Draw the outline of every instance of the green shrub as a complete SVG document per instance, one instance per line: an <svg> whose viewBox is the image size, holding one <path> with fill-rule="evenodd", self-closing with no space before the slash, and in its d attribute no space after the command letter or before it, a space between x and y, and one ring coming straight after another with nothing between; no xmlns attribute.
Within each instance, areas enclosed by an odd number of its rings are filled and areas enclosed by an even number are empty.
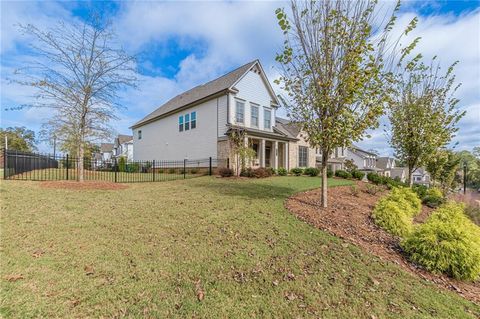
<svg viewBox="0 0 480 319"><path fill-rule="evenodd" d="M418 184L414 184L412 187L412 189L416 192L420 199L423 199L426 195L428 189L427 186Z"/></svg>
<svg viewBox="0 0 480 319"><path fill-rule="evenodd" d="M221 177L231 177L233 174L233 170L229 168L223 167L222 169L221 167L218 171Z"/></svg>
<svg viewBox="0 0 480 319"><path fill-rule="evenodd" d="M131 173L140 172L140 167L139 163L132 163L130 164L126 164L123 171Z"/></svg>
<svg viewBox="0 0 480 319"><path fill-rule="evenodd" d="M277 170L277 174L281 176L287 176L288 172L287 169L284 168L282 167Z"/></svg>
<svg viewBox="0 0 480 319"><path fill-rule="evenodd" d="M118 171L121 172L125 172L126 170L126 161L125 157L122 156L118 158Z"/></svg>
<svg viewBox="0 0 480 319"><path fill-rule="evenodd" d="M245 168L247 169L242 169L240 173L240 176L244 177L248 177L250 178L254 177L254 170L251 168Z"/></svg>
<svg viewBox="0 0 480 319"><path fill-rule="evenodd" d="M442 191L440 189L433 187L434 188L430 188L426 191L425 195L422 200L422 203L428 206L429 207L434 208L438 207L442 204L444 203L444 199Z"/></svg>
<svg viewBox="0 0 480 319"><path fill-rule="evenodd" d="M327 168L327 177L329 178L333 177L333 171L329 168Z"/></svg>
<svg viewBox="0 0 480 319"><path fill-rule="evenodd" d="M314 177L319 175L320 171L318 168L313 167L309 167L304 170L304 174L309 176Z"/></svg>
<svg viewBox="0 0 480 319"><path fill-rule="evenodd" d="M413 217L421 212L421 202L417 195L409 188L394 188L390 193L379 201L375 207L372 216L376 224L391 234L402 237L407 235L413 230Z"/></svg>
<svg viewBox="0 0 480 319"><path fill-rule="evenodd" d="M290 171L290 173L296 176L299 176L303 174L303 170L304 169L300 168L296 167L298 168L292 168Z"/></svg>
<svg viewBox="0 0 480 319"><path fill-rule="evenodd" d="M407 211L408 204L405 199L398 201L394 201L387 197L383 198L377 203L373 212L372 216L376 225L380 227L390 233L397 236L403 237L407 235L411 232L413 227L412 218Z"/></svg>
<svg viewBox="0 0 480 319"><path fill-rule="evenodd" d="M335 176L346 179L348 179L352 178L352 176L349 172L342 170L338 170L336 171L335 172Z"/></svg>
<svg viewBox="0 0 480 319"><path fill-rule="evenodd" d="M451 202L444 205L437 209L423 224L419 226L406 238L402 241L401 246L409 256L410 260L423 266L428 270L437 273L445 273L454 278L468 280L476 280L480 278L480 228L472 223L465 215L463 205Z"/></svg>
<svg viewBox="0 0 480 319"><path fill-rule="evenodd" d="M350 188L350 192L352 196L358 197L359 193L359 191L357 185L351 185Z"/></svg>
<svg viewBox="0 0 480 319"><path fill-rule="evenodd" d="M358 180L362 180L364 178L365 174L366 173L356 170L352 170L351 173L352 177Z"/></svg>
<svg viewBox="0 0 480 319"><path fill-rule="evenodd" d="M382 182L382 177L376 173L371 172L367 174L367 180L377 185L381 184Z"/></svg>
<svg viewBox="0 0 480 319"><path fill-rule="evenodd" d="M389 189L393 189L395 187L406 187L409 186L405 183L401 182L399 178L393 179L389 177L385 177L386 184Z"/></svg>
<svg viewBox="0 0 480 319"><path fill-rule="evenodd" d="M268 176L271 176L276 174L276 170L272 167L267 167L269 168L265 168L268 172L269 170L270 175Z"/></svg>
<svg viewBox="0 0 480 319"><path fill-rule="evenodd" d="M378 185L367 184L366 186L366 190L365 190L368 194L375 195L379 192L381 191L381 187L377 186Z"/></svg>

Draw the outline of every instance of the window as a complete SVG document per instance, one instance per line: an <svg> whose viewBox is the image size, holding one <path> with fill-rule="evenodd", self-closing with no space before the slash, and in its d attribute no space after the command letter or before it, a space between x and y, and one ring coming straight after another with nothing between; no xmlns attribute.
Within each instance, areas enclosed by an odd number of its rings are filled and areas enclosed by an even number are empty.
<svg viewBox="0 0 480 319"><path fill-rule="evenodd" d="M299 146L299 155L298 166L301 167L307 167L308 165L308 147L303 146Z"/></svg>
<svg viewBox="0 0 480 319"><path fill-rule="evenodd" d="M258 127L259 123L259 107L254 105L251 105L251 126L256 127Z"/></svg>
<svg viewBox="0 0 480 319"><path fill-rule="evenodd" d="M190 126L190 114L186 114L184 115L185 121L185 131L189 130Z"/></svg>
<svg viewBox="0 0 480 319"><path fill-rule="evenodd" d="M244 102L238 101L236 101L236 122L239 123L244 123Z"/></svg>
<svg viewBox="0 0 480 319"><path fill-rule="evenodd" d="M184 128L184 120L183 116L179 116L179 132L182 132Z"/></svg>
<svg viewBox="0 0 480 319"><path fill-rule="evenodd" d="M269 109L265 109L264 112L264 129L266 129L270 130L271 128L271 110Z"/></svg>
<svg viewBox="0 0 480 319"><path fill-rule="evenodd" d="M191 115L190 122L191 120L190 124L191 123L190 125L191 129L195 129L196 127L196 112L192 112Z"/></svg>
<svg viewBox="0 0 480 319"><path fill-rule="evenodd" d="M140 130L138 130L138 138L139 140L142 139L142 131Z"/></svg>

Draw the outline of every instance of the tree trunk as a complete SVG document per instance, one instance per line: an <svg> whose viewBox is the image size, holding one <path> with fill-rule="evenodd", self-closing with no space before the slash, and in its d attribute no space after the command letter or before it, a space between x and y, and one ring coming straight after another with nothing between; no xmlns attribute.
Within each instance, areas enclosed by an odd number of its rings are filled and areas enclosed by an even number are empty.
<svg viewBox="0 0 480 319"><path fill-rule="evenodd" d="M413 172L413 168L409 166L408 171L408 184L410 188L413 186L413 181L412 176Z"/></svg>
<svg viewBox="0 0 480 319"><path fill-rule="evenodd" d="M79 148L79 152L78 157L79 155L78 162L78 178L79 182L83 182L84 180L84 143L82 142L80 142Z"/></svg>
<svg viewBox="0 0 480 319"><path fill-rule="evenodd" d="M322 206L323 208L327 208L328 201L327 196L327 182L328 184L327 175L327 166L328 156L329 155L325 156L323 154L327 153L324 151L322 151L322 167L321 166L322 172L322 185L321 200Z"/></svg>

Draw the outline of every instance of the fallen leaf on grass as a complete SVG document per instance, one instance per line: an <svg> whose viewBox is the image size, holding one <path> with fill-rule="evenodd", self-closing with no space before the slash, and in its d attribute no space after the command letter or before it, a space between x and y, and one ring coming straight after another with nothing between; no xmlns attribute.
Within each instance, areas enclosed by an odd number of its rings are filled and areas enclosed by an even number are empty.
<svg viewBox="0 0 480 319"><path fill-rule="evenodd" d="M204 291L201 285L201 281L199 280L195 283L196 293L196 294L198 301L202 301L204 299L205 295Z"/></svg>
<svg viewBox="0 0 480 319"><path fill-rule="evenodd" d="M32 254L32 255L34 258L38 258L42 256L44 253L45 252L41 249L36 249Z"/></svg>
<svg viewBox="0 0 480 319"><path fill-rule="evenodd" d="M5 280L12 282L18 281L19 280L24 279L23 275L21 274L11 274L13 275L9 275L5 276Z"/></svg>
<svg viewBox="0 0 480 319"><path fill-rule="evenodd" d="M287 300L292 301L296 299L298 297L292 292L287 292L286 294L285 292L285 297Z"/></svg>
<svg viewBox="0 0 480 319"><path fill-rule="evenodd" d="M90 265L85 265L84 268L85 273L88 277L88 275L93 275L94 273L94 267Z"/></svg>

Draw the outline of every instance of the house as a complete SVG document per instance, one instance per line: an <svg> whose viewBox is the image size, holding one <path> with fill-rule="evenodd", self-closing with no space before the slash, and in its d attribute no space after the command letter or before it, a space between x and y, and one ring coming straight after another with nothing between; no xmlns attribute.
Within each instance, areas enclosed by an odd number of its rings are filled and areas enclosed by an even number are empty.
<svg viewBox="0 0 480 319"><path fill-rule="evenodd" d="M358 170L368 172L374 172L378 171L376 165L377 159L377 155L371 152L362 149L356 146L352 146L347 148L345 155L345 160L350 160L357 166Z"/></svg>
<svg viewBox="0 0 480 319"><path fill-rule="evenodd" d="M218 78L177 95L132 126L134 151L133 160L149 160L158 159L173 160L214 158L234 160L229 135L236 131L243 131L245 138L245 143L253 149L256 155L250 166L257 167L287 168L315 166L315 152L306 141L304 133L299 130L297 126L287 120L275 117L279 101L259 61L255 60L240 67Z"/></svg>
<svg viewBox="0 0 480 319"><path fill-rule="evenodd" d="M377 157L376 162L376 166L379 171L378 172L379 174L387 177L391 177L391 175L392 169L396 168L395 164L395 159L391 157ZM397 174L399 173L398 171Z"/></svg>
<svg viewBox="0 0 480 319"><path fill-rule="evenodd" d="M408 173L408 169L403 167L396 167L389 170L389 177L393 179L397 179L404 183L406 182Z"/></svg>
<svg viewBox="0 0 480 319"><path fill-rule="evenodd" d="M344 147L338 147L330 154L327 161L327 165L328 169L333 171L334 172L337 170L341 170L345 169L345 166L344 166L346 158L346 148ZM320 149L316 147L316 166L320 168L321 168L322 158L322 153Z"/></svg>
<svg viewBox="0 0 480 319"><path fill-rule="evenodd" d="M114 144L112 143L101 143L100 147L100 151L98 154L100 155L99 159L102 161L109 161L112 159Z"/></svg>
<svg viewBox="0 0 480 319"><path fill-rule="evenodd" d="M428 172L423 168L417 168L412 174L412 180L414 184L418 184L427 185L427 187L430 183L430 176Z"/></svg>
<svg viewBox="0 0 480 319"><path fill-rule="evenodd" d="M129 135L118 135L114 140L113 149L112 153L115 158L123 157L128 161L132 161L133 159L133 136Z"/></svg>

